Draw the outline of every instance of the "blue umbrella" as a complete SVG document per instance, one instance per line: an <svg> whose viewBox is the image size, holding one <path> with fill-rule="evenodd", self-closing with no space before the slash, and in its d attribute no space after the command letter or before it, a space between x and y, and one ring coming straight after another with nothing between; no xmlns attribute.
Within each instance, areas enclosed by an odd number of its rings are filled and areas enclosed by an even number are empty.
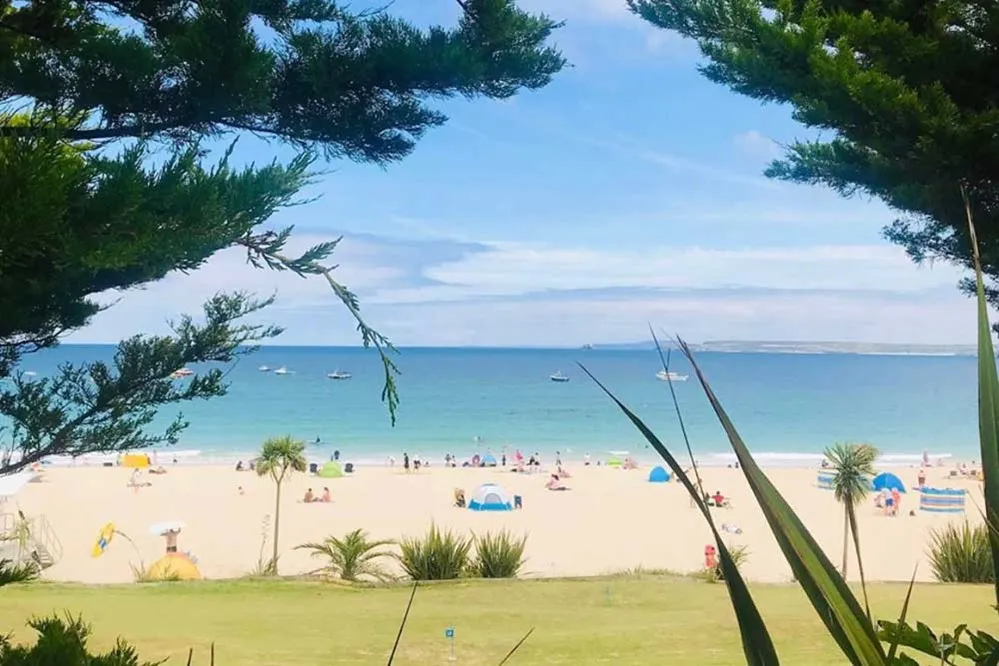
<svg viewBox="0 0 999 666"><path fill-rule="evenodd" d="M888 472L883 472L874 477L872 484L873 490L880 491L885 489L892 490L897 490L902 493L906 492L905 486L899 477L892 473Z"/></svg>

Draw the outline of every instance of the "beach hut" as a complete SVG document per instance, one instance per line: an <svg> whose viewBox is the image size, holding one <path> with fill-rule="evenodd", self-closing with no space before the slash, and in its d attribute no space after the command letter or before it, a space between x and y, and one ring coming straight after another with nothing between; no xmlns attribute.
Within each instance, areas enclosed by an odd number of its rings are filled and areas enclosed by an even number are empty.
<svg viewBox="0 0 999 666"><path fill-rule="evenodd" d="M317 473L318 478L340 478L344 476L343 470L338 462L333 461L329 461L324 463Z"/></svg>
<svg viewBox="0 0 999 666"><path fill-rule="evenodd" d="M668 471L661 466L656 466L649 472L648 481L652 483L665 483L669 482L671 477Z"/></svg>
<svg viewBox="0 0 999 666"><path fill-rule="evenodd" d="M901 494L906 492L905 486L899 477L889 472L883 472L875 476L872 482L872 488L874 491L891 490L898 490Z"/></svg>
<svg viewBox="0 0 999 666"><path fill-rule="evenodd" d="M491 453L487 453L486 455L481 458L481 465L485 467L497 467L497 461L495 457Z"/></svg>
<svg viewBox="0 0 999 666"><path fill-rule="evenodd" d="M819 472L817 476L816 484L819 489L832 490L834 486L834 475L827 472Z"/></svg>
<svg viewBox="0 0 999 666"><path fill-rule="evenodd" d="M966 489L942 489L923 487L920 492L920 510L935 513L963 513L965 509Z"/></svg>
<svg viewBox="0 0 999 666"><path fill-rule="evenodd" d="M479 486L473 493L468 503L468 509L475 511L509 511L513 510L513 503L512 498L505 489L496 484L487 483Z"/></svg>

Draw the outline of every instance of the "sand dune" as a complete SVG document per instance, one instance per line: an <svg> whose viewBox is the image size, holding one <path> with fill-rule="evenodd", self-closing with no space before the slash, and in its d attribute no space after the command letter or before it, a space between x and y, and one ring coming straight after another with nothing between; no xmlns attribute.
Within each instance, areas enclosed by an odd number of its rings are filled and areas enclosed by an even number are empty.
<svg viewBox="0 0 999 666"><path fill-rule="evenodd" d="M314 566L306 552L292 550L295 545L363 527L376 539L422 534L433 520L442 527L477 533L504 528L529 535L526 570L533 576L597 575L637 567L690 571L700 569L710 533L680 485L647 483L647 469L631 470L579 466L571 469L570 492L545 491L546 474L526 475L497 470L428 468L408 475L398 468L363 468L343 479L320 479L299 473L286 482L281 507L281 572L287 574L303 573ZM60 468L48 470L43 482L29 484L13 502L29 516L46 514L64 546L63 560L45 572L46 579L92 583L131 581L130 563L151 562L163 554L163 541L147 532L152 523L175 519L187 523L178 546L195 554L204 575L212 579L246 575L259 557L264 516L274 517L274 483L249 472L235 472L232 468L178 466L161 476L147 476L153 485L137 492L127 487L130 471L119 468ZM931 579L925 553L930 527L965 518L918 512L918 493L904 494L901 516L888 519L869 502L859 510L866 576L872 580L907 581L918 563L918 580ZM743 533L726 535L731 545L746 545L751 553L743 571L752 580L775 582L790 580L790 572L739 469L703 469L706 486L732 497L733 508L715 510L719 521L740 527ZM816 470L771 469L768 473L835 563L842 550L843 513L830 492L815 488ZM469 492L485 481L495 481L524 498L524 510L502 513L479 513L451 507L452 490L459 486ZM92 558L91 549L101 527L110 521L135 540L139 554L124 540L116 539L102 558ZM973 498L981 498L979 483L945 480L946 469L932 469L929 485L969 487ZM330 504L304 504L299 501L308 487L318 491L329 485L334 501ZM916 468L895 470L907 484L915 484ZM968 519L979 520L976 509L969 504ZM858 570L851 555L851 579Z"/></svg>

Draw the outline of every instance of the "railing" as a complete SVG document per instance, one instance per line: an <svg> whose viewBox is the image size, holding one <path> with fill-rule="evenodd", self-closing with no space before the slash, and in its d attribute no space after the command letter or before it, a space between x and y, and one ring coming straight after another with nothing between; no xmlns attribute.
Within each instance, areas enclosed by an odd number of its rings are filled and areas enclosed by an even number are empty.
<svg viewBox="0 0 999 666"><path fill-rule="evenodd" d="M32 552L38 546L42 546L48 551L53 563L60 561L63 555L63 546L48 518L44 514L31 518L21 518L20 514L5 512L0 514L0 539L16 543L21 539L20 526L22 520L27 522L27 543L21 544L17 547L18 556L23 558Z"/></svg>
<svg viewBox="0 0 999 666"><path fill-rule="evenodd" d="M52 558L53 564L61 561L63 554L63 546L59 538L46 515L43 514L31 519L31 532L34 543L44 546L49 552Z"/></svg>

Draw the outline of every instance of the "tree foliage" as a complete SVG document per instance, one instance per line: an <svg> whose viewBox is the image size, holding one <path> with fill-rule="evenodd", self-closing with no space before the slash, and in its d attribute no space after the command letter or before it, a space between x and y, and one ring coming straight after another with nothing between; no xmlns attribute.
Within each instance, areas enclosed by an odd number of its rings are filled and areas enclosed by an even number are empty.
<svg viewBox="0 0 999 666"><path fill-rule="evenodd" d="M312 557L323 560L324 564L313 572L323 575L331 579L337 578L353 582L366 578L381 581L391 580L392 576L379 564L378 560L393 554L383 549L396 543L392 540L371 540L363 529L355 529L341 538L330 535L320 542L310 542L299 545L296 549L309 551Z"/></svg>
<svg viewBox="0 0 999 666"><path fill-rule="evenodd" d="M307 468L304 442L297 440L287 435L279 437L271 438L264 442L260 454L255 463L255 470L258 476L269 476L275 483L274 533L272 544L272 557L267 570L276 575L278 568L281 492L282 484L289 475L294 472L304 473Z"/></svg>
<svg viewBox="0 0 999 666"><path fill-rule="evenodd" d="M994 73L999 70L999 4L974 0L948 0L943 2L802 0L626 0L633 11L652 24L696 40L707 61L700 69L709 79L758 100L792 105L795 120L824 132L824 139L791 143L783 160L773 161L766 175L791 182L827 185L843 195L865 194L881 199L901 215L885 232L887 238L903 246L914 260L942 259L972 268L971 245L960 186L967 188L977 229L985 272L992 282L989 298L999 304L999 167L999 145L995 130L999 115L999 94Z"/></svg>
<svg viewBox="0 0 999 666"><path fill-rule="evenodd" d="M171 336L129 338L119 346L113 363L89 363L61 368L57 376L34 381L18 373L25 355L56 345L62 335L85 326L105 305L94 296L140 288L174 271L194 271L223 248L243 248L251 265L324 280L354 317L364 345L377 347L386 370L384 396L394 421L397 401L391 343L362 318L357 297L337 279L330 259L338 241L320 244L296 256L285 251L292 230L266 226L275 211L301 203L298 193L312 179L317 158L342 158L384 165L407 156L425 132L446 122L433 101L456 96L502 98L546 85L566 63L547 42L559 23L521 11L512 0L464 0L457 26L422 29L382 11L352 11L342 3L319 0L206 0L201 2L130 0L0 1L0 313L0 394L0 420L9 454L0 471L12 471L48 455L116 451L176 441L186 422L179 418L163 432L146 432L157 407L225 393L222 372L208 370L182 389L169 379L170 373L190 363L227 363L281 330L255 323L268 302L245 294L220 294L207 303L202 318L179 318ZM236 168L227 153L218 163L206 164L208 148L241 132L295 146L299 155L288 163Z"/></svg>
<svg viewBox="0 0 999 666"><path fill-rule="evenodd" d="M847 572L849 536L852 530L859 550L859 535L857 529L855 510L871 492L872 486L871 481L875 474L874 464L880 454L877 448L867 443L837 443L825 450L824 456L830 463L832 471L832 488L835 499L844 506L844 526L841 574L845 580Z"/></svg>

